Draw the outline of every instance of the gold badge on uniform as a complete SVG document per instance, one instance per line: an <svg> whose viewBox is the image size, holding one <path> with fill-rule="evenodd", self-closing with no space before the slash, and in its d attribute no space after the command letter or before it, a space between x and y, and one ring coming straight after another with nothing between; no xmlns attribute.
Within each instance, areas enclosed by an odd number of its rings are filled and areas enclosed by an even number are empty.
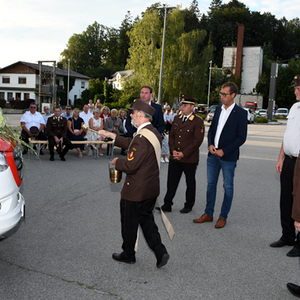
<svg viewBox="0 0 300 300"><path fill-rule="evenodd" d="M129 161L130 161L134 159L134 151L132 151L128 154L127 159Z"/></svg>

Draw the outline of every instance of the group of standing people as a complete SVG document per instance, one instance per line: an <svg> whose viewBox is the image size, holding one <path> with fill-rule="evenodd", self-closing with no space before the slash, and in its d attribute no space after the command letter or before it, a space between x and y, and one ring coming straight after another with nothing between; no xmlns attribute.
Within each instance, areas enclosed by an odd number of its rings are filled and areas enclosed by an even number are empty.
<svg viewBox="0 0 300 300"><path fill-rule="evenodd" d="M125 124L129 137L125 138L115 133L102 130L99 132L101 136L114 139L117 146L128 148L126 159L115 158L112 162L118 170L127 174L121 194L120 206L122 235L123 241L121 253L114 253L112 259L131 264L136 262L134 247L136 243L138 226L140 225L148 245L153 251L157 259L157 267L159 268L165 265L169 259L169 255L161 240L153 215L153 211L159 191L159 175L161 148L161 138L165 129L165 122L161 105L152 102L152 89L148 85L141 88L140 99L135 100L129 109L131 113L127 117ZM225 191L221 213L215 227L220 229L225 226L227 217L230 210L233 196L233 186L234 172L239 154L239 147L245 142L247 133L247 118L246 111L234 104L234 98L237 93L237 86L231 82L223 85L220 95L223 105L218 108L216 115L208 134L209 152L207 160L208 166L208 172L207 203L205 213L199 219L195 219L194 223L201 223L212 220L216 195L216 187L220 169L223 173ZM169 135L169 143L170 162L168 168L167 190L164 200L164 204L156 209L160 211L168 212L172 211L173 200L183 172L186 178L186 197L184 207L179 211L186 214L191 211L195 203L196 187L196 171L199 160L199 149L204 137L204 121L194 113L195 99L184 93L181 97L181 114L176 116L173 120Z"/></svg>

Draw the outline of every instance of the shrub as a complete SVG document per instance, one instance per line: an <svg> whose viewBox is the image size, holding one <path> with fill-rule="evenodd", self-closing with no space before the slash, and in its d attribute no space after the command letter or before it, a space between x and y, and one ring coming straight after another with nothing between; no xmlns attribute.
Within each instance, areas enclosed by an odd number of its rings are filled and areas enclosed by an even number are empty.
<svg viewBox="0 0 300 300"><path fill-rule="evenodd" d="M11 100L10 102L11 108L20 109L28 109L31 103L35 103L35 100L33 99L27 99L23 100Z"/></svg>
<svg viewBox="0 0 300 300"><path fill-rule="evenodd" d="M258 118L255 118L256 123L268 123L268 118L266 117L262 117Z"/></svg>

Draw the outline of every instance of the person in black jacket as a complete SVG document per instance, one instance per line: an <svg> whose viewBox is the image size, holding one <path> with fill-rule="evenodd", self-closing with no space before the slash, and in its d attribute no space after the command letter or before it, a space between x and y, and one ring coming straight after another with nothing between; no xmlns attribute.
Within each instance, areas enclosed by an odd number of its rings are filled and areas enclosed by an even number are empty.
<svg viewBox="0 0 300 300"><path fill-rule="evenodd" d="M152 106L155 110L155 112L152 118L152 125L157 129L160 134L163 134L165 128L165 124L161 105L154 103L151 99L153 95L152 90L152 88L148 86L143 86L141 89L140 95L140 99ZM131 124L131 118L129 113L126 120L126 124L125 126L127 131L131 138L134 134L136 132L136 128Z"/></svg>

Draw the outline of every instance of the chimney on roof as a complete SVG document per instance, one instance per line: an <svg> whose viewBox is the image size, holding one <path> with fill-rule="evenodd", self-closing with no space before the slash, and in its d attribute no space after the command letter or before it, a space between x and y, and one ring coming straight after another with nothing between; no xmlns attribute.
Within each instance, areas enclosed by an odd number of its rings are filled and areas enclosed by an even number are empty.
<svg viewBox="0 0 300 300"><path fill-rule="evenodd" d="M58 62L57 65L58 68L61 69L63 68L63 63L62 62Z"/></svg>
<svg viewBox="0 0 300 300"><path fill-rule="evenodd" d="M239 25L238 28L237 48L236 62L235 77L235 82L237 82L237 79L241 76L242 60L243 47L244 31L244 25Z"/></svg>

